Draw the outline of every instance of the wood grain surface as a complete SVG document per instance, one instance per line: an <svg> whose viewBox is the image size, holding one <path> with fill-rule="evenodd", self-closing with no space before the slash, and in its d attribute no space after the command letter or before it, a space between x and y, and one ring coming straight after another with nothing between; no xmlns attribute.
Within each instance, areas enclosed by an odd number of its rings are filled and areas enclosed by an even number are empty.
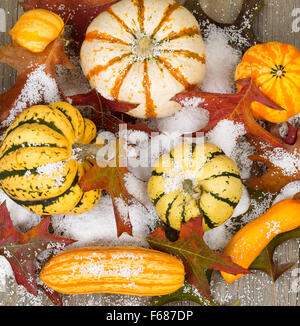
<svg viewBox="0 0 300 326"><path fill-rule="evenodd" d="M230 285L226 285L219 273L213 273L212 289L215 299L222 304L228 304L239 298L242 305L255 306L300 306L300 300L299 296L300 286L299 241L294 240L285 243L278 248L275 253L275 260L281 263L296 261L295 267L280 277L274 285L269 277L262 273L258 272L248 275ZM264 8L255 21L255 32L261 42L274 41L279 41L292 44L300 49L300 0L265 0ZM112 295L82 295L72 296L64 296L64 305L112 305L116 306L121 305L130 306L135 305L148 304L150 298L146 298ZM5 292L0 292L0 305L52 305L45 295L41 294L37 297L27 294L23 287L19 286L12 280L8 280ZM233 21L240 9L242 0L199 0L202 7L210 16L217 20L225 22ZM23 12L17 0L0 0L0 7L6 12L6 31L11 28ZM15 71L6 65L0 64L0 93L9 89L14 82L16 76ZM4 45L10 42L9 34L0 31L0 44ZM4 15L0 15L0 26L3 26ZM177 303L181 305L195 305L192 303Z"/></svg>

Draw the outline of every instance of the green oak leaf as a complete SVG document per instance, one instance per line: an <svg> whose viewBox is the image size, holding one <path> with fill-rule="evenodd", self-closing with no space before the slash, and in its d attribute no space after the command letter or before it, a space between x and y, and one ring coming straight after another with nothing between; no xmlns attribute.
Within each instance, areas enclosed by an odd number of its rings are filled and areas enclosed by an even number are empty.
<svg viewBox="0 0 300 326"><path fill-rule="evenodd" d="M161 306L174 302L192 301L202 306L218 306L220 305L211 300L208 300L202 296L201 295L197 290L197 289L190 284L186 281L185 281L183 286L180 289L173 293L166 295L155 297L151 301L150 305L155 306Z"/></svg>
<svg viewBox="0 0 300 326"><path fill-rule="evenodd" d="M292 239L296 238L300 238L300 228L277 235L260 254L251 265L249 269L255 270L259 270L266 273L271 277L274 283L281 275L292 267L297 263L295 262L288 263L282 264L276 264L273 259L275 249L280 245L285 242Z"/></svg>
<svg viewBox="0 0 300 326"><path fill-rule="evenodd" d="M261 215L271 207L274 200L278 194L278 193L273 194L259 190L255 190L247 185L245 185L247 189L249 195L250 201L250 206L246 212L238 216L232 217L230 220L230 227L232 228L232 232L235 233L249 222L249 220L259 217Z"/></svg>
<svg viewBox="0 0 300 326"><path fill-rule="evenodd" d="M233 274L244 274L249 273L249 271L232 262L230 257L216 253L207 246L203 239L204 232L202 226L202 217L199 217L182 224L178 239L175 241L171 241L167 239L164 228L160 227L157 229L146 239L151 248L165 252L175 256L183 262L187 281L196 288L203 297L210 301L211 300L210 291L210 271L215 270L222 271Z"/></svg>

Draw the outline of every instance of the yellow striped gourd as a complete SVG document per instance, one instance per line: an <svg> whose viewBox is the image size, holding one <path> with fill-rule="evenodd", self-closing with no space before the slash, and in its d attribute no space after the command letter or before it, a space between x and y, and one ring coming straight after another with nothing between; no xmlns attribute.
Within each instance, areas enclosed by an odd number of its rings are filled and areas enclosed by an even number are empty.
<svg viewBox="0 0 300 326"><path fill-rule="evenodd" d="M101 190L96 190L84 192L78 184L79 179L93 166L94 161L89 157L83 159L81 155L83 144L88 144L96 140L96 127L92 121L83 117L77 109L68 103L64 102L57 102L50 105L39 105L28 108L18 116L6 131L0 147L0 187L11 199L20 205L37 214L80 214L95 206L101 195Z"/></svg>
<svg viewBox="0 0 300 326"><path fill-rule="evenodd" d="M223 224L232 214L241 197L242 191L242 184L238 167L232 159L226 156L222 150L213 144L206 143L202 144L184 143L174 148L169 154L162 155L154 165L152 171L152 175L148 184L148 193L151 201L154 206L159 217L167 224L176 230L180 230L181 222L186 222L201 215L203 218L203 226L204 230L208 230Z"/></svg>

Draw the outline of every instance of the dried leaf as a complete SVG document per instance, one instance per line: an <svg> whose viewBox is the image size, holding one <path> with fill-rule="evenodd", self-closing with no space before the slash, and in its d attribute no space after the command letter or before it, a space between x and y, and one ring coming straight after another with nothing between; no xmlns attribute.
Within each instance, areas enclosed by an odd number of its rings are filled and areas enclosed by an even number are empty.
<svg viewBox="0 0 300 326"><path fill-rule="evenodd" d="M128 207L132 199L136 198L128 192L126 188L126 178L130 173L123 162L124 158L121 148L123 147L117 139L115 148L116 150L114 159L107 166L103 167L98 166L97 164L84 175L79 182L79 184L84 191L99 189L103 189L110 193L114 209L118 238L122 233L126 232L130 235L132 235L132 226L130 220Z"/></svg>
<svg viewBox="0 0 300 326"><path fill-rule="evenodd" d="M262 174L261 176L250 178L247 182L248 185L255 189L263 190L272 193L278 192L289 183L300 180L300 170L298 160L300 153L300 130L297 130L297 138L294 134L295 130L293 127L291 134L285 139L292 142L296 139L296 142L292 145L283 142L284 144L284 148L274 148L260 140L259 138L252 135L247 137L249 142L257 149L258 152L248 157L254 162L259 162L264 164L267 168L267 172Z"/></svg>
<svg viewBox="0 0 300 326"><path fill-rule="evenodd" d="M255 84L251 78L236 81L242 87L240 92L235 94L219 94L202 92L201 90L197 89L180 93L172 99L182 105L183 105L186 100L195 98L200 99L198 107L209 111L209 121L205 128L199 131L207 132L214 128L218 123L220 121L226 119L238 122L244 124L247 133L254 135L267 142L274 147L284 147L282 140L274 136L257 123L252 113L251 107L251 103L255 101L259 102L273 109L281 111L284 110L264 95Z"/></svg>
<svg viewBox="0 0 300 326"><path fill-rule="evenodd" d="M139 105L136 105L124 102L114 100L110 100L100 96L101 100L102 103L108 108L112 111L124 113L128 112L136 108Z"/></svg>
<svg viewBox="0 0 300 326"><path fill-rule="evenodd" d="M43 283L38 283L37 286L45 293L55 306L62 306L63 304L61 296L61 294L51 289L46 285Z"/></svg>
<svg viewBox="0 0 300 326"><path fill-rule="evenodd" d="M250 221L248 220L258 217L267 211L271 206L277 195L278 194L272 194L260 190L256 190L250 187L246 183L245 187L246 186L250 201L249 209L244 213L238 216L232 216L230 219L230 228L232 235L238 231Z"/></svg>
<svg viewBox="0 0 300 326"><path fill-rule="evenodd" d="M95 165L80 181L80 186L86 191L94 189L103 189L109 192L112 198L117 226L118 237L124 232L132 235L132 226L130 222L130 218L128 212L124 213L121 212L120 207L122 206L127 210L130 200L135 199L127 190L125 186L125 181L127 176L130 172L125 165L120 162L119 159L123 160L122 155L119 157L118 141L117 140L116 157L113 166L101 167ZM94 113L91 118L99 129L106 130L116 134L120 131L120 127L126 125L127 130L136 130L145 132L151 135L154 131L156 135L159 133L149 128L145 123L135 123L135 119L128 116L119 118L116 113L111 113L102 102L101 96L94 90L93 90L88 93L75 95L70 97L73 105L80 106L92 106L94 109Z"/></svg>
<svg viewBox="0 0 300 326"><path fill-rule="evenodd" d="M88 93L84 94L80 94L69 97L73 105L78 106L90 106L94 108L94 113L91 119L96 125L98 129L104 129L113 133L117 133L120 129L120 125L125 124L128 130L133 130L144 131L150 135L153 133L158 134L159 132L151 129L144 123L136 123L136 119L132 117L115 112L110 112L110 108L107 105L107 101L99 94L94 90L93 90ZM116 102L114 105L118 105L120 103Z"/></svg>
<svg viewBox="0 0 300 326"><path fill-rule="evenodd" d="M28 291L34 295L37 295L37 285L35 273L35 260L38 254L47 249L62 249L66 246L74 242L74 240L58 237L49 233L48 229L50 222L50 217L48 216L43 219L38 225L26 233L24 234L16 230L10 218L5 202L0 205L0 255L3 255L7 259L11 266L15 276L16 281L19 285L23 285ZM49 296L54 302L58 302L56 294L49 293Z"/></svg>
<svg viewBox="0 0 300 326"><path fill-rule="evenodd" d="M208 300L204 298L198 293L197 292L193 286L186 281L185 281L183 286L178 290L175 292L170 294L157 297L154 297L151 302L152 307L153 306L161 306L174 302L182 302L191 301L196 303L201 306L220 306L212 300Z"/></svg>
<svg viewBox="0 0 300 326"><path fill-rule="evenodd" d="M9 65L17 70L17 79L15 84L6 92L0 95L0 122L5 121L9 116L11 111L15 109L19 103L19 101L24 101L24 99L19 99L19 97L26 84L31 73L32 73L41 66L44 73L55 80L57 86L61 97L64 98L62 91L59 88L58 82L56 81L55 66L59 64L71 69L73 68L72 64L69 61L64 51L63 41L56 39L41 53L33 53L20 46L12 45L0 46L0 61ZM21 105L25 108L30 105L43 104L44 94L39 94L40 102L34 103L24 103Z"/></svg>
<svg viewBox="0 0 300 326"><path fill-rule="evenodd" d="M203 239L204 232L202 226L202 218L196 218L198 219L193 219L186 223L183 223L180 231L178 240L172 242L167 239L164 229L160 227L153 232L147 239L148 242L151 247L157 250L163 251L176 256L184 262L187 281L197 289L199 293L209 300L211 300L210 293L210 288L206 272L211 269L222 271L226 271L227 273L236 274L242 273L243 274L249 273L249 271L232 262L231 258L227 256L221 255L211 250L206 244Z"/></svg>
<svg viewBox="0 0 300 326"><path fill-rule="evenodd" d="M273 258L275 249L280 245L285 242L292 239L300 238L300 228L277 235L260 254L251 265L248 269L255 270L259 270L264 272L269 275L272 279L274 283L282 274L294 266L297 262L286 263L284 264L279 264L275 263Z"/></svg>

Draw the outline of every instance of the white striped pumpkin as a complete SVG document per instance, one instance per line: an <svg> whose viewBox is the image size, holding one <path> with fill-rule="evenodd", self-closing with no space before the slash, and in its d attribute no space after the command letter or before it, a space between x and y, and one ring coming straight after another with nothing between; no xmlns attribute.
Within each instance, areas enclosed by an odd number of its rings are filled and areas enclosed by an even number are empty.
<svg viewBox="0 0 300 326"><path fill-rule="evenodd" d="M188 221L192 218L203 217L203 227L205 231L221 225L233 214L234 209L240 200L242 193L242 184L239 170L234 161L230 158L226 156L222 150L213 144L206 143L200 144L184 143L176 147L168 154L164 154L154 164L151 177L148 184L148 189L149 197L156 210L159 217L168 225L179 231L182 223Z"/></svg>
<svg viewBox="0 0 300 326"><path fill-rule="evenodd" d="M137 105L135 109L127 113L138 118L149 118L154 117L158 118L170 116L182 108L179 104L171 100L174 95L202 82L205 72L205 49L201 34L199 25L192 13L172 0L122 0L112 6L93 20L87 30L86 37L81 49L81 63L83 71L93 88L106 98Z"/></svg>

